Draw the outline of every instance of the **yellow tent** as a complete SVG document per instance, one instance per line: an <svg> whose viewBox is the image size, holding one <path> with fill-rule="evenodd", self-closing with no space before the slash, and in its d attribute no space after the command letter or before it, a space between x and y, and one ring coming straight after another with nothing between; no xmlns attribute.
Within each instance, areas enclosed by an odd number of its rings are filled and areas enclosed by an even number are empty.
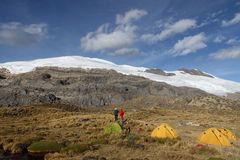
<svg viewBox="0 0 240 160"><path fill-rule="evenodd" d="M178 136L176 132L172 127L165 123L162 124L158 127L153 130L151 134L151 137L158 138L177 138Z"/></svg>
<svg viewBox="0 0 240 160"><path fill-rule="evenodd" d="M219 129L218 129L221 133L225 135L229 140L235 141L236 139L236 137L233 133L233 132L227 129L223 128Z"/></svg>
<svg viewBox="0 0 240 160"><path fill-rule="evenodd" d="M199 141L200 143L209 144L223 146L229 146L231 145L229 141L226 136L217 129L215 128L209 128L209 129L200 134L199 139Z"/></svg>

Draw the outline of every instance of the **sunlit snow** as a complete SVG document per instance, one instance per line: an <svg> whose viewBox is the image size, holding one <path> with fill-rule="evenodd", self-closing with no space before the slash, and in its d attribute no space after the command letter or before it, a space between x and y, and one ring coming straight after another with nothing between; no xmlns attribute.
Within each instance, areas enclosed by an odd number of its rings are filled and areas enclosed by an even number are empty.
<svg viewBox="0 0 240 160"><path fill-rule="evenodd" d="M165 82L171 85L176 86L183 86L197 88L216 95L226 95L227 93L231 93L240 92L240 83L235 82L218 78L217 77L211 78L210 77L193 75L180 71L164 71L170 73L175 73L175 76L164 76L151 73L145 72L148 68L140 67L135 67L127 65L118 65L108 61L95 58L90 58L78 56L64 56L66 57L61 57L41 59L29 61L21 61L4 63L0 63L0 68L7 68L11 73L16 74L29 72L33 70L37 67L52 67L71 68L75 68L92 69L96 68L101 69L112 69L120 73L127 75L134 75L144 77L154 81L161 82Z"/></svg>

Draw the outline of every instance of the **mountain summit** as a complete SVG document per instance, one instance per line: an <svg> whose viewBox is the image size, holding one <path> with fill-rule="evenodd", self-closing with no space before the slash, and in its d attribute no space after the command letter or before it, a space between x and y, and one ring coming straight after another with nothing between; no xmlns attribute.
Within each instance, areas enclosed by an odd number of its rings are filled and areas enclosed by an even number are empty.
<svg viewBox="0 0 240 160"><path fill-rule="evenodd" d="M222 79L196 69L189 69L183 68L176 71L165 71L158 69L153 69L142 67L137 67L126 65L118 65L114 63L104 60L95 58L91 58L78 56L66 56L62 57L58 57L52 58L40 59L29 61L22 61L2 63L0 65L1 70L7 69L12 74L18 74L25 73L33 71L37 68L46 67L53 67L73 69L75 68L88 69L98 69L113 70L119 73L126 75L130 75L143 77L153 81L160 82L164 82L170 85L178 87L187 87L196 88L215 95L224 96L229 93L233 93L240 92L240 83Z"/></svg>

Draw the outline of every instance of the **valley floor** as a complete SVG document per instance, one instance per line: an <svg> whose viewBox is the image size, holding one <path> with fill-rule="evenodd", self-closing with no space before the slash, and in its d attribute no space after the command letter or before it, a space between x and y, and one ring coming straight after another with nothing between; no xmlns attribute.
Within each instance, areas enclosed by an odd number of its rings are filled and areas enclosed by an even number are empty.
<svg viewBox="0 0 240 160"><path fill-rule="evenodd" d="M189 107L184 109L171 107L172 108L160 107L142 107L137 109L133 107L125 107L126 113L124 117L128 119L131 130L131 134L127 135L123 133L119 135L105 135L103 129L105 125L114 120L112 112L114 107L82 109L78 111L68 111L56 108L44 106L36 106L32 107L0 108L0 152L9 151L13 153L19 153L32 143L38 141L52 141L57 142L63 146L59 152L45 155L45 159L57 160L61 159L72 160L90 157L95 157L95 159L120 160L206 160L212 157L220 158L228 160L240 160L240 141L238 140L230 147L217 147L211 146L197 147L197 136L203 131L211 127L222 127L230 129L235 133L237 137L240 137L240 111L232 110L210 110ZM163 122L168 123L177 130L180 138L176 140L157 140L150 137L152 130Z"/></svg>

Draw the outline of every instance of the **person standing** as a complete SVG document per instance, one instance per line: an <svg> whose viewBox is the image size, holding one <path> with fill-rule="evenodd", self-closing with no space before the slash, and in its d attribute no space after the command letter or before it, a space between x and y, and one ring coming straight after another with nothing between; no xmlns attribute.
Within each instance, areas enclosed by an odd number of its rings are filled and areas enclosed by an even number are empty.
<svg viewBox="0 0 240 160"><path fill-rule="evenodd" d="M120 125L123 129L123 125L124 119L123 121L124 114L124 110L121 108L119 113L120 117Z"/></svg>
<svg viewBox="0 0 240 160"><path fill-rule="evenodd" d="M115 107L114 112L115 121L119 120L118 119L119 110L116 108Z"/></svg>
<svg viewBox="0 0 240 160"><path fill-rule="evenodd" d="M123 121L124 111L121 107L120 111L119 115L120 113L120 119L122 119Z"/></svg>

